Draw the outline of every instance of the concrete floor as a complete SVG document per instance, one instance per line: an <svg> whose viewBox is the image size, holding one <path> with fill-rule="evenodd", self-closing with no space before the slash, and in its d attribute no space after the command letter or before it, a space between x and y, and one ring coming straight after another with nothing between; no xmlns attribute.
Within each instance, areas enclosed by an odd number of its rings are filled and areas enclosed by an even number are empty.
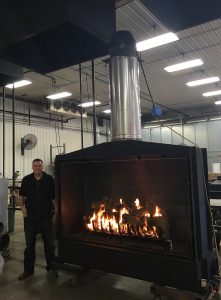
<svg viewBox="0 0 221 300"><path fill-rule="evenodd" d="M4 265L2 280L0 284L0 300L24 300L28 299L35 300L44 300L49 299L58 300L97 300L101 299L110 300L149 300L153 300L154 296L150 292L151 283L143 281L92 270L86 273L81 279L80 283L76 284L76 273L59 270L59 279L55 282L49 282L46 278L45 262L42 243L40 235L37 242L37 257L35 271L35 275L23 281L18 281L17 279L19 275L23 270L23 252L25 245L24 241L23 224L22 216L20 211L17 211L15 215L15 232L10 235L11 239L10 246L11 251L10 258Z"/></svg>

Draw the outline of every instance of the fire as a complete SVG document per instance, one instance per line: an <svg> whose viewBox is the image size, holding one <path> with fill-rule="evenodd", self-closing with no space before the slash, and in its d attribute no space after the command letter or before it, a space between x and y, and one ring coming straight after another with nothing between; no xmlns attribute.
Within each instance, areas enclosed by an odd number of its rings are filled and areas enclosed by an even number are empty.
<svg viewBox="0 0 221 300"><path fill-rule="evenodd" d="M85 216L84 219L85 220L84 225L87 230L97 232L101 232L111 234L123 235L130 236L140 236L144 237L147 236L159 238L157 226L157 219L163 216L159 207L160 206L156 206L149 211L148 212L148 208L142 206L138 198L134 200L135 207L133 208L126 205L122 198L118 200L120 202L110 209L110 203L108 202L100 203L96 204L96 208L92 216Z"/></svg>
<svg viewBox="0 0 221 300"><path fill-rule="evenodd" d="M139 199L137 198L134 202L137 209L140 209L141 208Z"/></svg>
<svg viewBox="0 0 221 300"><path fill-rule="evenodd" d="M160 212L160 210L158 206L156 206L155 211L154 217L161 217L162 215Z"/></svg>

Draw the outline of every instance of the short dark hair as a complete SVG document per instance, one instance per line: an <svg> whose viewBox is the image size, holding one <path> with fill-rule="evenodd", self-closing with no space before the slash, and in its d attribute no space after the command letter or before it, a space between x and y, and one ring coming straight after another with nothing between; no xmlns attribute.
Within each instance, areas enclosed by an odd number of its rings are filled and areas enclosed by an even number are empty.
<svg viewBox="0 0 221 300"><path fill-rule="evenodd" d="M41 158L37 158L33 160L32 163L33 164L35 162L41 162L43 165L43 160L39 159Z"/></svg>

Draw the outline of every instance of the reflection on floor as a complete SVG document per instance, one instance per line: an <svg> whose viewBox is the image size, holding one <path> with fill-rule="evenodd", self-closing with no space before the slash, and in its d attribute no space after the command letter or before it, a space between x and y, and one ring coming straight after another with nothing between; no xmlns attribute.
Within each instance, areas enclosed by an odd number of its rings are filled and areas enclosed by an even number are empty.
<svg viewBox="0 0 221 300"><path fill-rule="evenodd" d="M37 300L37 299L42 300L50 299L57 300L74 300L97 300L101 299L110 300L116 299L125 300L147 300L154 299L154 297L150 292L151 283L143 281L115 275L93 270L89 271L82 277L80 282L76 282L76 277L77 273L60 270L59 271L60 278L55 282L49 282L46 278L45 262L42 243L40 235L37 242L37 257L35 271L35 275L23 281L18 281L17 279L19 275L23 270L23 252L25 245L24 241L23 224L22 216L20 211L17 211L15 217L15 232L11 236L10 248L11 252L10 258L4 265L2 281L0 284L0 300L24 300L28 299Z"/></svg>

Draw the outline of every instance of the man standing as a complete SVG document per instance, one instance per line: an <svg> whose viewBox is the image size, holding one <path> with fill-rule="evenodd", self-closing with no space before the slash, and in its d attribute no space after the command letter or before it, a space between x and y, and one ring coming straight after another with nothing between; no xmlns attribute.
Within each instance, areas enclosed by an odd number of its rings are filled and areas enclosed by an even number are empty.
<svg viewBox="0 0 221 300"><path fill-rule="evenodd" d="M55 280L58 278L58 274L56 270L53 266L53 262L55 258L55 250L53 238L53 214L54 208L55 186L53 177L43 172L43 161L38 158L33 160L32 167L33 172L23 178L20 191L20 205L24 220L24 228L26 243L26 248L24 252L24 272L19 276L18 280L23 280L30 276L34 273L35 260L36 256L36 237L38 233L41 233L44 244L44 251L47 264L46 268L47 272L47 276L49 280Z"/></svg>

